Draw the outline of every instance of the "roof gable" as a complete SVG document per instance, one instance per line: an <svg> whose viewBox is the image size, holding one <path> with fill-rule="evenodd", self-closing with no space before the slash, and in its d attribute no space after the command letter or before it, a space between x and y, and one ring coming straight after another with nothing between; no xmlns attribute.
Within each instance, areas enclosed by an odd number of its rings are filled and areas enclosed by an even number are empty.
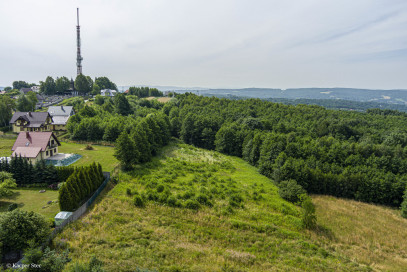
<svg viewBox="0 0 407 272"><path fill-rule="evenodd" d="M19 147L40 147L41 151L45 151L49 142L51 138L55 139L56 143L60 146L61 145L57 138L56 137L52 132L20 132L12 148L12 151L14 151Z"/></svg>
<svg viewBox="0 0 407 272"><path fill-rule="evenodd" d="M45 124L48 117L52 118L48 112L15 112L13 116L10 121L11 124L15 123L18 119L22 117L25 120L30 123L34 123Z"/></svg>
<svg viewBox="0 0 407 272"><path fill-rule="evenodd" d="M12 157L19 156L29 158L36 158L40 152L41 151L41 147L17 147L15 151L13 152Z"/></svg>
<svg viewBox="0 0 407 272"><path fill-rule="evenodd" d="M69 116L73 114L73 107L71 106L50 106L48 110L48 113L52 116Z"/></svg>

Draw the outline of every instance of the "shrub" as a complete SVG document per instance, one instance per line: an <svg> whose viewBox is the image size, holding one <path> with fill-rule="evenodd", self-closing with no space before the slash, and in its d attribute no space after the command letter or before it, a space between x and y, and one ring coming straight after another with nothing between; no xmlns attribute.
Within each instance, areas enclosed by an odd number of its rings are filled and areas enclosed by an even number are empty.
<svg viewBox="0 0 407 272"><path fill-rule="evenodd" d="M132 192L130 188L128 188L126 189L126 193L128 196L132 196Z"/></svg>
<svg viewBox="0 0 407 272"><path fill-rule="evenodd" d="M15 209L19 206L15 203L13 203L9 205L7 210L10 211L16 210Z"/></svg>
<svg viewBox="0 0 407 272"><path fill-rule="evenodd" d="M85 150L94 150L93 146L90 144L88 144L85 148Z"/></svg>
<svg viewBox="0 0 407 272"><path fill-rule="evenodd" d="M59 253L54 250L47 248L43 252L38 248L30 248L24 255L23 263L29 266L24 270L29 272L33 271L40 271L55 272L62 271L64 267L70 260L68 256L68 250L62 251L64 252ZM35 264L40 267L33 266L30 264Z"/></svg>
<svg viewBox="0 0 407 272"><path fill-rule="evenodd" d="M159 184L156 189L158 193L159 193L163 192L165 188L164 189L164 185L160 184Z"/></svg>
<svg viewBox="0 0 407 272"><path fill-rule="evenodd" d="M401 215L403 218L407 218L407 188L406 190L403 197L403 202L401 204Z"/></svg>
<svg viewBox="0 0 407 272"><path fill-rule="evenodd" d="M294 180L292 179L285 181L281 181L278 186L279 188L278 192L281 197L286 200L293 203L300 201L300 196L306 193L305 189Z"/></svg>
<svg viewBox="0 0 407 272"><path fill-rule="evenodd" d="M185 208L191 209L194 210L198 210L200 207L200 205L198 201L190 199L188 199L185 203Z"/></svg>
<svg viewBox="0 0 407 272"><path fill-rule="evenodd" d="M139 195L135 195L133 199L133 202L135 206L141 208L145 206L145 204L143 200Z"/></svg>
<svg viewBox="0 0 407 272"><path fill-rule="evenodd" d="M2 245L2 252L7 252L11 250L25 250L29 245L28 241L32 240L35 246L40 245L48 237L50 230L47 220L42 216L33 212L22 211L18 209L5 213L0 215L0 245Z"/></svg>
<svg viewBox="0 0 407 272"><path fill-rule="evenodd" d="M316 226L316 222L315 207L313 203L312 202L310 197L306 195L302 195L300 198L302 209L303 207L302 222L304 227L308 229L314 229Z"/></svg>
<svg viewBox="0 0 407 272"><path fill-rule="evenodd" d="M211 207L213 206L212 202L209 200L207 196L203 194L199 194L196 199L200 204L205 205Z"/></svg>

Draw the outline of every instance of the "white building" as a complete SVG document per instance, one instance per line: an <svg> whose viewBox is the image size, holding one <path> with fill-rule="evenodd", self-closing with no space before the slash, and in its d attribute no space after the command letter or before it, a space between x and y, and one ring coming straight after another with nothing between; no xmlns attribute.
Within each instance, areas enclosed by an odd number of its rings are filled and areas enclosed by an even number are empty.
<svg viewBox="0 0 407 272"><path fill-rule="evenodd" d="M101 91L101 96L107 96L112 97L116 95L117 91L115 90L108 89L104 89L102 90Z"/></svg>

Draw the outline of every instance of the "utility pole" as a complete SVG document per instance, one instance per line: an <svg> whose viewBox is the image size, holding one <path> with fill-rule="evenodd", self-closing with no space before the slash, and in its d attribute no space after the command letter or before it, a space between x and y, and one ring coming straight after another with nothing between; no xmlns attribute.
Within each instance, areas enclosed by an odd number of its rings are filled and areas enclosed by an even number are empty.
<svg viewBox="0 0 407 272"><path fill-rule="evenodd" d="M76 61L77 67L77 75L83 74L82 73L82 67L81 62L83 59L81 56L81 51L80 34L79 16L79 8L77 8L77 27L76 25L77 33L77 63Z"/></svg>

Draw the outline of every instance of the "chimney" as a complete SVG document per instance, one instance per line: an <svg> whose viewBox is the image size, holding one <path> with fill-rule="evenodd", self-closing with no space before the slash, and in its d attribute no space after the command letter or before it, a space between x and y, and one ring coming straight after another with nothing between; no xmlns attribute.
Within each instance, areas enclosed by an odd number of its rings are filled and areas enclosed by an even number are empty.
<svg viewBox="0 0 407 272"><path fill-rule="evenodd" d="M64 111L63 106L62 104L61 106L61 110Z"/></svg>
<svg viewBox="0 0 407 272"><path fill-rule="evenodd" d="M29 133L30 132L26 131L26 136L27 140L29 137Z"/></svg>
<svg viewBox="0 0 407 272"><path fill-rule="evenodd" d="M30 111L28 114L31 118L32 115Z"/></svg>

